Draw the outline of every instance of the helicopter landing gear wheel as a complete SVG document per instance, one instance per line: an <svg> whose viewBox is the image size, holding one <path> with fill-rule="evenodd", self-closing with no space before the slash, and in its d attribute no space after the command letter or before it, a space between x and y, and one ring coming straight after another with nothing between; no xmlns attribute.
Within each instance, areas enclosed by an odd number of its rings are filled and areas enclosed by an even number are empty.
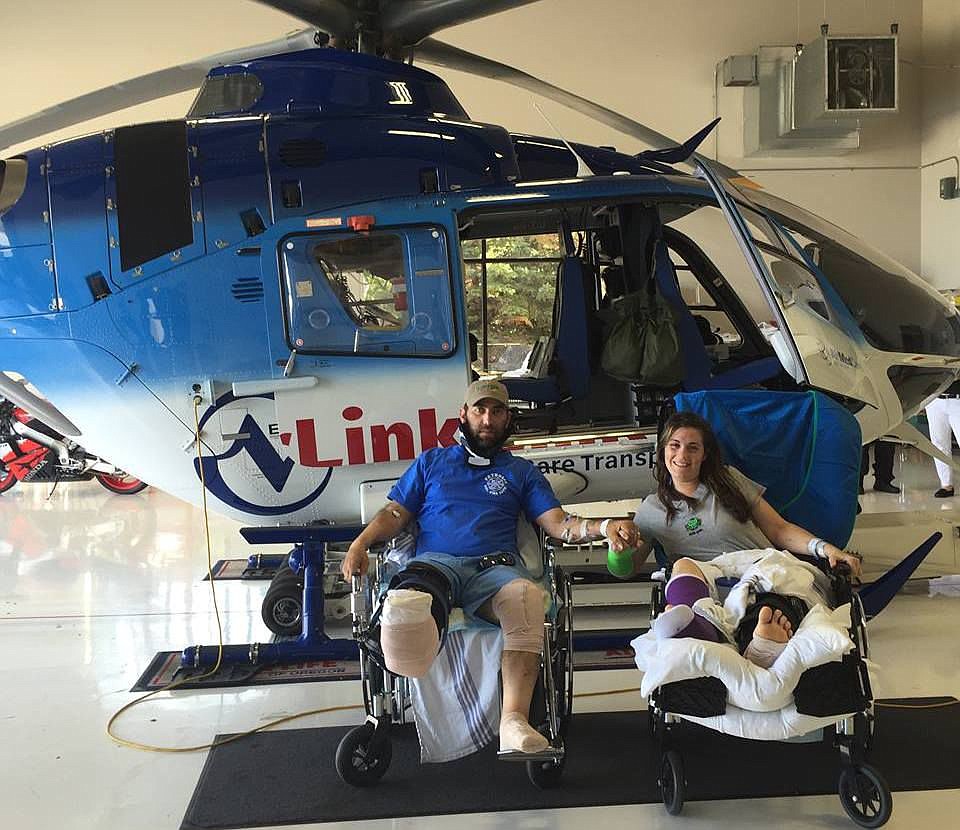
<svg viewBox="0 0 960 830"><path fill-rule="evenodd" d="M658 781L661 797L666 810L671 815L679 815L683 808L686 786L682 758L678 752L671 750L664 754L661 764L660 776Z"/></svg>
<svg viewBox="0 0 960 830"><path fill-rule="evenodd" d="M104 473L97 474L96 478L101 485L108 490L116 494L129 495L141 492L150 485L125 473L120 472L116 475L111 475Z"/></svg>
<svg viewBox="0 0 960 830"><path fill-rule="evenodd" d="M12 471L2 462L0 462L0 493L3 493L11 489L17 482L17 480Z"/></svg>
<svg viewBox="0 0 960 830"><path fill-rule="evenodd" d="M877 769L868 764L843 767L839 780L838 791L842 806L849 817L858 825L865 828L879 828L888 821L892 812L892 795L888 785Z"/></svg>
<svg viewBox="0 0 960 830"><path fill-rule="evenodd" d="M282 636L298 636L302 631L303 608L303 584L297 573L288 568L279 571L274 577L264 597L261 609L262 620L272 633Z"/></svg>
<svg viewBox="0 0 960 830"><path fill-rule="evenodd" d="M356 787L366 787L375 785L385 774L392 759L392 744L388 736L375 740L376 729L372 723L366 723L349 731L340 742L336 750L335 763L337 773L344 782Z"/></svg>

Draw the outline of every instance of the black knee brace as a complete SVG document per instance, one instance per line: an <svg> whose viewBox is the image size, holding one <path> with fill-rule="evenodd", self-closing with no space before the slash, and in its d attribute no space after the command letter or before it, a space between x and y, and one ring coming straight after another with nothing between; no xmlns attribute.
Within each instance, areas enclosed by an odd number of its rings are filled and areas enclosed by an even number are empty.
<svg viewBox="0 0 960 830"><path fill-rule="evenodd" d="M432 598L431 611L437 626L442 647L447 631L450 613L453 606L453 595L449 580L439 569L428 563L418 562L414 559L407 566L392 577L388 585L388 590L403 589L416 590L430 594Z"/></svg>

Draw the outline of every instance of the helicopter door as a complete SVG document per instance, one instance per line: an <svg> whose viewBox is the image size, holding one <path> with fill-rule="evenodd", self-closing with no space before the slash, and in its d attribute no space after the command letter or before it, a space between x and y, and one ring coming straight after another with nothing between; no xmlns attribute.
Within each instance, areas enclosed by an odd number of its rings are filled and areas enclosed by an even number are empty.
<svg viewBox="0 0 960 830"><path fill-rule="evenodd" d="M838 310L827 300L815 275L809 268L801 253L781 235L765 214L748 202L747 198L700 160L697 173L709 183L748 263L760 285L774 314L773 325L765 333L785 369L798 382L878 406L878 398L862 364L862 351L844 328L843 310Z"/></svg>

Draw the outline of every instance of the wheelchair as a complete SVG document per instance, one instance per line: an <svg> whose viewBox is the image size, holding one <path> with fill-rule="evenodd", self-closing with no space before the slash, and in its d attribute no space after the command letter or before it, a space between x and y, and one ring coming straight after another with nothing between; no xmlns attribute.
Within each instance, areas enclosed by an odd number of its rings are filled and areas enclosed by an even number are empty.
<svg viewBox="0 0 960 830"><path fill-rule="evenodd" d="M371 562L372 578L353 577L351 600L352 630L360 651L361 683L366 720L363 724L352 729L343 737L336 751L336 769L343 782L356 787L374 786L387 773L392 757L391 730L411 720L410 679L392 674L386 667L379 645L379 613L389 579L390 564L381 550ZM530 710L530 724L548 738L550 745L545 752L532 755L516 753L501 757L505 760L525 761L528 778L538 788L547 789L558 785L565 765L565 740L573 704L573 611L571 578L556 564L555 547L540 537L535 544L536 552L522 556L528 569L549 596L549 606L543 625L543 658ZM534 545L520 545L523 552Z"/></svg>
<svg viewBox="0 0 960 830"><path fill-rule="evenodd" d="M850 819L862 828L877 828L886 823L892 812L892 793L880 771L865 761L872 744L875 722L872 693L867 667L869 652L865 614L858 595L853 591L846 565L831 570L826 561L799 556L803 560L815 564L829 579L834 608L850 602L851 619L848 631L854 647L842 660L807 669L802 675L794 693L796 708L800 712L826 718L838 715L835 724L823 728L824 737L831 740L840 753L841 767L838 783L840 803ZM674 816L682 812L687 784L682 755L679 748L683 734L707 727L684 720L684 716L705 717L723 715L726 709L727 689L717 677L700 677L663 684L651 693L648 703L648 723L659 758L657 783L666 812ZM669 565L654 585L651 604L651 621L665 609L665 584L669 576ZM726 580L718 580L718 588L731 587Z"/></svg>

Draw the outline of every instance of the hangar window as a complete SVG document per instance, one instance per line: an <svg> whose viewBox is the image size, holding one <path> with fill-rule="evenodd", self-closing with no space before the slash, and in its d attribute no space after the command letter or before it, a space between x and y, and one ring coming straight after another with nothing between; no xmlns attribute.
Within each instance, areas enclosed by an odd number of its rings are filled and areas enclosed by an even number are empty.
<svg viewBox="0 0 960 830"><path fill-rule="evenodd" d="M453 331L448 262L445 235L439 228L410 228L401 232L381 231L364 234L341 234L288 237L281 246L286 296L287 325L289 345L300 353L319 353L445 356L453 351Z"/></svg>

